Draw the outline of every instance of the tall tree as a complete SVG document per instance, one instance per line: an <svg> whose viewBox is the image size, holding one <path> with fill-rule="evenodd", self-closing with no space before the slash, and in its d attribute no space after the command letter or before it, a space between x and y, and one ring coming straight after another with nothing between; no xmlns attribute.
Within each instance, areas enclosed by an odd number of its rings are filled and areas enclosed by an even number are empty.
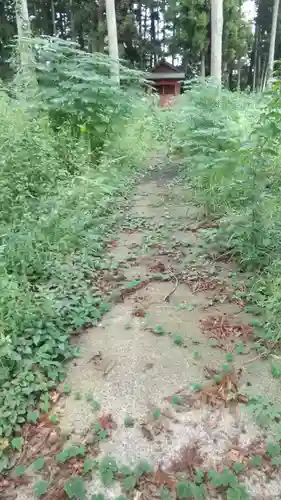
<svg viewBox="0 0 281 500"><path fill-rule="evenodd" d="M270 40L269 53L268 60L267 77L267 81L270 79L273 73L274 63L275 48L276 42L276 36L277 26L278 16L279 6L280 0L274 0L273 12L272 17L272 22Z"/></svg>
<svg viewBox="0 0 281 500"><path fill-rule="evenodd" d="M28 44L27 40L30 36L30 25L28 11L27 0L16 0L15 6L16 12L16 18L18 37L18 42L19 52L22 70L28 67L30 62L30 53Z"/></svg>
<svg viewBox="0 0 281 500"><path fill-rule="evenodd" d="M222 45L223 23L223 0L211 0L211 76L215 78L219 84L221 84L222 74Z"/></svg>
<svg viewBox="0 0 281 500"><path fill-rule="evenodd" d="M119 69L119 54L118 50L117 27L116 23L115 0L106 0L105 5L106 3L106 11L107 25L108 37L109 53L111 60L111 69L112 77L118 86L120 82Z"/></svg>

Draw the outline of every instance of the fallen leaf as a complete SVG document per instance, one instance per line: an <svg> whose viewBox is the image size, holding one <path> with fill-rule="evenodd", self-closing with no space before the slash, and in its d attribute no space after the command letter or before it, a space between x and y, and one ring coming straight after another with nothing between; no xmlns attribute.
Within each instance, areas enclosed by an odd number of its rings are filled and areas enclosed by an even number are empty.
<svg viewBox="0 0 281 500"><path fill-rule="evenodd" d="M154 437L152 432L147 426L143 424L142 426L141 424L141 431L143 435L147 440L152 441L154 440Z"/></svg>
<svg viewBox="0 0 281 500"><path fill-rule="evenodd" d="M177 481L175 477L170 473L170 474L164 471L159 467L158 468L155 473L154 479L156 484L159 486L166 486L171 490L175 488L176 486Z"/></svg>
<svg viewBox="0 0 281 500"><path fill-rule="evenodd" d="M105 430L111 429L115 429L116 428L116 424L113 419L111 414L106 414L108 415L102 415L99 419L98 421L101 427Z"/></svg>

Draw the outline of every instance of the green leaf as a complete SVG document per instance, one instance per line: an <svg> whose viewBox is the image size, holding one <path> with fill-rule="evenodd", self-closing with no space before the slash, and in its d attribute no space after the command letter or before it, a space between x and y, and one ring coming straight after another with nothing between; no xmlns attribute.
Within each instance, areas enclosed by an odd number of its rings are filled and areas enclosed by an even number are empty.
<svg viewBox="0 0 281 500"><path fill-rule="evenodd" d="M272 465L275 466L279 467L281 464L281 455L276 455L278 456L274 456L271 461Z"/></svg>
<svg viewBox="0 0 281 500"><path fill-rule="evenodd" d="M40 414L38 410L34 410L36 411L28 412L27 417L27 422L35 424L38 420L40 416Z"/></svg>
<svg viewBox="0 0 281 500"><path fill-rule="evenodd" d="M49 482L45 480L41 480L35 483L33 488L34 490L35 497L38 498L42 497L48 490L49 486Z"/></svg>
<svg viewBox="0 0 281 500"><path fill-rule="evenodd" d="M132 281L127 283L126 288L130 288L129 289L133 288L138 287L141 285L142 281L140 280L134 280Z"/></svg>
<svg viewBox="0 0 281 500"><path fill-rule="evenodd" d="M69 499L71 499L84 500L86 495L85 484L83 479L79 476L74 476L67 480L64 487L64 491L65 491Z"/></svg>
<svg viewBox="0 0 281 500"><path fill-rule="evenodd" d="M90 403L93 401L93 394L90 392L89 391L86 395L86 401Z"/></svg>
<svg viewBox="0 0 281 500"><path fill-rule="evenodd" d="M175 335L173 339L173 343L176 345L180 346L183 345L183 337L180 335Z"/></svg>
<svg viewBox="0 0 281 500"><path fill-rule="evenodd" d="M42 456L43 457L39 457L33 462L32 466L34 470L41 470L44 466L45 462L45 458Z"/></svg>
<svg viewBox="0 0 281 500"><path fill-rule="evenodd" d="M118 471L118 469L116 461L113 457L107 457L107 456L102 458L100 462L99 467L100 476L102 481L105 486L109 486L113 483L115 475Z"/></svg>
<svg viewBox="0 0 281 500"><path fill-rule="evenodd" d="M267 445L267 453L272 457L278 455L280 455L281 451L281 447L280 447L279 443L269 442Z"/></svg>
<svg viewBox="0 0 281 500"><path fill-rule="evenodd" d="M192 390L196 391L200 391L202 387L202 385L198 383L199 384L195 384L192 386Z"/></svg>
<svg viewBox="0 0 281 500"><path fill-rule="evenodd" d="M262 457L257 455L252 457L251 462L253 466L260 467L262 463Z"/></svg>
<svg viewBox="0 0 281 500"><path fill-rule="evenodd" d="M186 307L185 303L180 303L177 308L179 310L187 308Z"/></svg>
<svg viewBox="0 0 281 500"><path fill-rule="evenodd" d="M40 408L43 413L48 413L50 409L50 403L48 394L44 394L43 399L43 400L40 404Z"/></svg>
<svg viewBox="0 0 281 500"><path fill-rule="evenodd" d="M124 420L124 423L125 427L134 427L134 422L133 418L129 415L127 415Z"/></svg>
<svg viewBox="0 0 281 500"><path fill-rule="evenodd" d="M130 467L126 466L121 466L119 469L119 473L122 475L126 476L130 476L133 475L133 471Z"/></svg>
<svg viewBox="0 0 281 500"><path fill-rule="evenodd" d="M154 332L159 335L165 335L165 331L163 327L160 325L156 325L154 329Z"/></svg>
<svg viewBox="0 0 281 500"><path fill-rule="evenodd" d="M100 472L101 481L102 481L105 486L111 486L114 481L114 474L112 470L108 469Z"/></svg>
<svg viewBox="0 0 281 500"><path fill-rule="evenodd" d="M145 460L141 460L137 465L135 469L135 474L138 478L145 474L152 472L152 468L150 464Z"/></svg>
<svg viewBox="0 0 281 500"><path fill-rule="evenodd" d="M60 453L56 455L56 461L59 463L64 463L69 459L68 450L66 449L60 452Z"/></svg>
<svg viewBox="0 0 281 500"><path fill-rule="evenodd" d="M217 471L213 470L209 470L208 473L208 478L210 481L212 485L212 486L216 487L220 487L222 484L221 478Z"/></svg>
<svg viewBox="0 0 281 500"><path fill-rule="evenodd" d="M135 487L136 483L137 480L135 476L126 476L123 481L123 485L125 490L131 490Z"/></svg>
<svg viewBox="0 0 281 500"><path fill-rule="evenodd" d="M221 367L221 368L223 372L227 372L231 371L232 368L231 367L228 363L223 363Z"/></svg>
<svg viewBox="0 0 281 500"><path fill-rule="evenodd" d="M2 455L0 459L0 473L3 473L8 467L9 463L9 459L7 455Z"/></svg>
<svg viewBox="0 0 281 500"><path fill-rule="evenodd" d="M25 466L19 465L21 466L17 466L14 471L13 474L16 477L21 477L25 474L26 468Z"/></svg>
<svg viewBox="0 0 281 500"><path fill-rule="evenodd" d="M153 417L156 421L157 420L160 418L161 414L161 410L158 408L156 408L153 412Z"/></svg>
<svg viewBox="0 0 281 500"><path fill-rule="evenodd" d="M81 446L75 445L69 446L66 450L69 458L71 458L79 456L84 457L86 452L86 449L84 445L79 445Z"/></svg>
<svg viewBox="0 0 281 500"><path fill-rule="evenodd" d="M59 422L59 420L57 416L56 415L52 415L48 417L50 418L49 419L52 424L57 425Z"/></svg>
<svg viewBox="0 0 281 500"><path fill-rule="evenodd" d="M105 429L101 429L98 433L98 437L100 441L103 441L107 439L108 438L108 434L106 430Z"/></svg>
<svg viewBox="0 0 281 500"><path fill-rule="evenodd" d="M243 343L239 343L235 344L235 347L237 354L243 354L245 349L245 347Z"/></svg>
<svg viewBox="0 0 281 500"><path fill-rule="evenodd" d="M182 400L181 396L177 395L173 395L171 399L171 404L174 406L181 404Z"/></svg>
<svg viewBox="0 0 281 500"><path fill-rule="evenodd" d="M64 384L63 388L63 392L66 394L69 394L71 392L71 388L69 384Z"/></svg>
<svg viewBox="0 0 281 500"><path fill-rule="evenodd" d="M24 443L24 439L22 437L19 437L12 439L11 444L13 449L18 450L16 451L20 451Z"/></svg>
<svg viewBox="0 0 281 500"><path fill-rule="evenodd" d="M94 494L93 496L92 494L91 500L105 500L105 498L103 494Z"/></svg>
<svg viewBox="0 0 281 500"><path fill-rule="evenodd" d="M177 495L179 499L193 498L192 497L192 489L190 483L186 481L181 481L179 482L178 482L176 487L177 491Z"/></svg>
<svg viewBox="0 0 281 500"><path fill-rule="evenodd" d="M281 367L277 365L272 365L271 369L271 373L274 378L280 378L281 376Z"/></svg>
<svg viewBox="0 0 281 500"><path fill-rule="evenodd" d="M233 357L232 353L227 353L226 356L226 361L229 362L233 361Z"/></svg>
<svg viewBox="0 0 281 500"><path fill-rule="evenodd" d="M172 500L172 498L170 494L170 491L165 487L161 487L160 493L161 499L162 500Z"/></svg>
<svg viewBox="0 0 281 500"><path fill-rule="evenodd" d="M86 474L91 471L95 468L97 464L96 460L89 458L87 459L85 459L83 467L83 472Z"/></svg>
<svg viewBox="0 0 281 500"><path fill-rule="evenodd" d="M247 500L250 498L246 490L243 486L238 485L233 487L228 488L226 493L227 499L228 500Z"/></svg>
<svg viewBox="0 0 281 500"><path fill-rule="evenodd" d="M223 486L230 486L234 485L237 481L237 479L230 469L226 468L225 468L221 474L220 479L221 477L221 482Z"/></svg>
<svg viewBox="0 0 281 500"><path fill-rule="evenodd" d="M237 474L244 471L244 467L243 463L239 462L235 462L234 464L233 462L233 468L235 473Z"/></svg>
<svg viewBox="0 0 281 500"><path fill-rule="evenodd" d="M194 480L196 484L202 484L204 482L205 474L204 470L200 469L196 469L196 474Z"/></svg>
<svg viewBox="0 0 281 500"><path fill-rule="evenodd" d="M91 402L91 405L93 409L94 410L96 411L100 409L100 403L97 401L95 400Z"/></svg>

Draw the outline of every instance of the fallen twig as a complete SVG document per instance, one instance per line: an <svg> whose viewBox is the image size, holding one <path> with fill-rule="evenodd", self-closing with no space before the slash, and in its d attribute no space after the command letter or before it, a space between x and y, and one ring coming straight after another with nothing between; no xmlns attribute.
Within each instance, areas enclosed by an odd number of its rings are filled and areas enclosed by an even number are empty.
<svg viewBox="0 0 281 500"><path fill-rule="evenodd" d="M262 358L265 357L269 356L269 353L265 352L264 352L262 353L261 353L253 358L250 359L245 361L243 364L244 365L249 364Z"/></svg>
<svg viewBox="0 0 281 500"><path fill-rule="evenodd" d="M171 292L165 296L164 301L165 302L169 302L170 298L172 295L176 290L179 284L179 281L177 277L172 271L170 267L168 269L170 273L175 279L175 285Z"/></svg>
<svg viewBox="0 0 281 500"><path fill-rule="evenodd" d="M104 370L103 375L103 377L107 377L108 374L112 371L116 364L116 361L112 361L114 362L109 363Z"/></svg>

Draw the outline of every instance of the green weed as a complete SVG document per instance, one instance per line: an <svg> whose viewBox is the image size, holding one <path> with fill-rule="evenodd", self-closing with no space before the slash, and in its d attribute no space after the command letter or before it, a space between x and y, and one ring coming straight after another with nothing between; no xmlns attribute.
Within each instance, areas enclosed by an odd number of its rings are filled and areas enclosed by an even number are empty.
<svg viewBox="0 0 281 500"><path fill-rule="evenodd" d="M135 422L134 423L134 419L131 417L133 416L127 415L124 420L124 423L125 427L133 427Z"/></svg>
<svg viewBox="0 0 281 500"><path fill-rule="evenodd" d="M94 431L97 436L99 441L105 441L108 437L108 432L98 423L97 422L94 426Z"/></svg>
<svg viewBox="0 0 281 500"><path fill-rule="evenodd" d="M83 478L79 476L73 476L67 480L64 486L64 490L67 495L68 498L71 499L84 500L86 494L85 483Z"/></svg>
<svg viewBox="0 0 281 500"><path fill-rule="evenodd" d="M175 335L173 338L173 342L175 345L182 346L184 342L183 337L183 336L178 334L179 335Z"/></svg>
<svg viewBox="0 0 281 500"><path fill-rule="evenodd" d="M143 475L152 472L152 468L148 462L142 460L138 463L134 469L132 469L126 466L122 466L119 468L119 472L123 477L122 483L125 490L129 491L134 489L136 485L139 478Z"/></svg>
<svg viewBox="0 0 281 500"><path fill-rule="evenodd" d="M48 490L49 486L49 482L45 480L41 480L35 483L33 488L34 492L36 498L40 498L45 495L45 494Z"/></svg>
<svg viewBox="0 0 281 500"><path fill-rule="evenodd" d="M155 420L159 420L159 419L161 415L161 410L158 408L157 408L153 410L153 417Z"/></svg>
<svg viewBox="0 0 281 500"><path fill-rule="evenodd" d="M162 336L166 334L165 329L160 325L156 325L154 329L153 330L154 333L160 336Z"/></svg>
<svg viewBox="0 0 281 500"><path fill-rule="evenodd" d="M115 475L116 475L118 471L118 467L116 462L114 458L110 457L105 457L101 459L99 466L99 471L101 480L105 486L111 486L115 479Z"/></svg>

